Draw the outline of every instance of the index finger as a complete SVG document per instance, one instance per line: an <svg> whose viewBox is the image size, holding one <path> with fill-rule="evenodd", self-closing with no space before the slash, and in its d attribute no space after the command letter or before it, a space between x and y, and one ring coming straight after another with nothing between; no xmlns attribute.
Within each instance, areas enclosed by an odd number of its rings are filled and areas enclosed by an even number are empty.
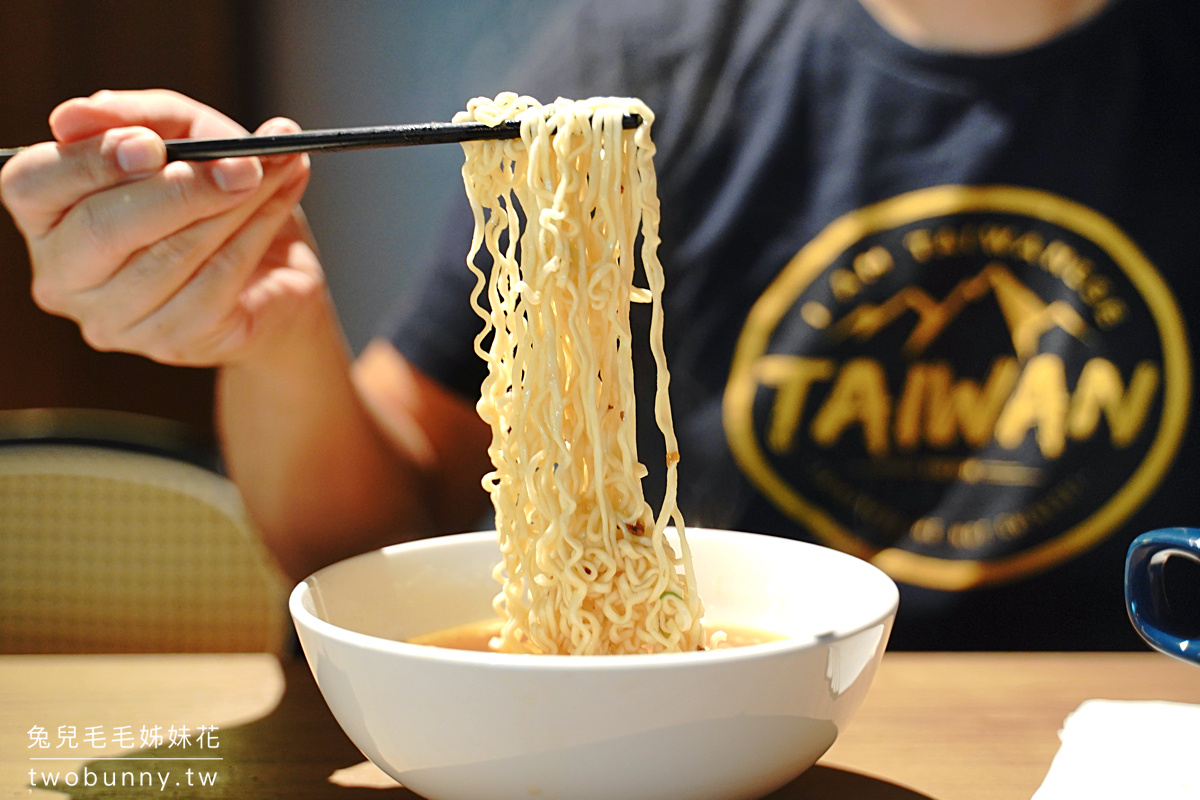
<svg viewBox="0 0 1200 800"><path fill-rule="evenodd" d="M110 128L138 126L152 130L164 138L215 138L245 135L249 132L232 119L216 110L180 93L168 90L113 91L104 90L87 97L68 100L53 110L49 119L50 128L56 140L63 143L72 143L97 136Z"/></svg>

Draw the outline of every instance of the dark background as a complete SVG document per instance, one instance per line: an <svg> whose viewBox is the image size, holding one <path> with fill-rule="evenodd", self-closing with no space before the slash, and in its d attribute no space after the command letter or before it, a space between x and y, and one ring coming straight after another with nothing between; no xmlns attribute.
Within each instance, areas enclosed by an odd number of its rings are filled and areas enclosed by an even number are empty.
<svg viewBox="0 0 1200 800"><path fill-rule="evenodd" d="M251 129L273 115L287 115L308 129L448 120L472 97L510 89L504 74L521 59L530 34L563 0L135 0L3 0L0 9L0 146L15 146L48 139L47 115L60 101L106 89L170 87L215 106ZM416 268L431 255L442 216L453 201L462 202L461 149L449 145L316 155L304 209L320 243L328 284L352 350L358 352L380 330ZM0 212L0 410L51 407L106 409L150 414L185 423L211 444L213 371L162 366L136 356L90 351L73 322L42 313L29 298L30 271L25 248L7 213Z"/></svg>
<svg viewBox="0 0 1200 800"><path fill-rule="evenodd" d="M258 117L259 94L252 42L256 25L256 4L232 0L206 0L202 2L43 0L36 2L6 2L0 12L0 109L0 142L9 147L49 139L47 115L61 100L107 88L172 87L225 110L243 122ZM67 407L110 409L152 414L182 422L211 437L213 370L170 368L133 355L94 352L84 343L74 322L44 314L30 299L30 269L23 240L7 213L0 216L0 409Z"/></svg>

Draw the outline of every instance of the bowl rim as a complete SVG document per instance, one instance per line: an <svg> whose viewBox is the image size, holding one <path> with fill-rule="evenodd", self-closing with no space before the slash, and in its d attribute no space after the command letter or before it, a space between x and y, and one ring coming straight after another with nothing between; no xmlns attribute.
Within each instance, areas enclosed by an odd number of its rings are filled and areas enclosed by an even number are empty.
<svg viewBox="0 0 1200 800"><path fill-rule="evenodd" d="M890 598L885 609L852 626L804 637L789 637L779 640L726 649L673 653L583 655L496 653L415 644L351 630L322 619L304 607L304 598L311 594L311 586L321 573L361 559L376 558L394 551L471 545L481 541L495 541L497 534L494 530L441 535L389 545L335 562L314 572L296 585L289 595L288 607L297 630L304 626L320 636L357 649L393 654L424 661L482 665L491 668L521 670L570 670L574 671L697 668L819 648L889 622L898 612L899 590L894 580L875 565L858 557L823 545L766 534L688 526L686 534L715 534L717 539L732 536L762 539L815 549L839 558L851 559L883 580Z"/></svg>

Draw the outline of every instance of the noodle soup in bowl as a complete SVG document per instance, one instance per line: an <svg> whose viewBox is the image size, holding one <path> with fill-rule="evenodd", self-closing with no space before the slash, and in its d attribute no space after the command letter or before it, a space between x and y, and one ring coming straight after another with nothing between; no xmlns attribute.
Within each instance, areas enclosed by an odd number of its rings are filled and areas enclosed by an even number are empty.
<svg viewBox="0 0 1200 800"><path fill-rule="evenodd" d="M524 798L725 800L760 797L792 780L824 754L861 704L884 651L898 604L896 584L871 564L830 549L786 539L720 530L689 529L687 534L709 629L764 631L769 642L674 654L577 656L492 653L411 643L414 639L493 618L492 601L499 588L491 573L499 557L494 533L462 534L402 544L340 562L316 573L294 589L289 603L304 652L324 698L348 736L375 764L411 790L432 800Z"/></svg>

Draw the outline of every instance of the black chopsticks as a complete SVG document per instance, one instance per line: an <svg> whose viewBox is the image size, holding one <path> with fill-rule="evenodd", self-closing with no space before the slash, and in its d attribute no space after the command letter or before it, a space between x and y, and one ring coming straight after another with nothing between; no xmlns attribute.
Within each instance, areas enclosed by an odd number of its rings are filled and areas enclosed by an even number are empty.
<svg viewBox="0 0 1200 800"><path fill-rule="evenodd" d="M234 156L267 156L306 152L322 152L449 143L495 139L514 139L520 137L520 121L507 121L494 126L474 122L462 123L433 122L420 124L315 130L267 136L250 136L228 139L186 140L167 140L167 161L205 161ZM641 124L641 116L628 114L623 117L623 128L634 128ZM0 149L0 166L22 149Z"/></svg>

